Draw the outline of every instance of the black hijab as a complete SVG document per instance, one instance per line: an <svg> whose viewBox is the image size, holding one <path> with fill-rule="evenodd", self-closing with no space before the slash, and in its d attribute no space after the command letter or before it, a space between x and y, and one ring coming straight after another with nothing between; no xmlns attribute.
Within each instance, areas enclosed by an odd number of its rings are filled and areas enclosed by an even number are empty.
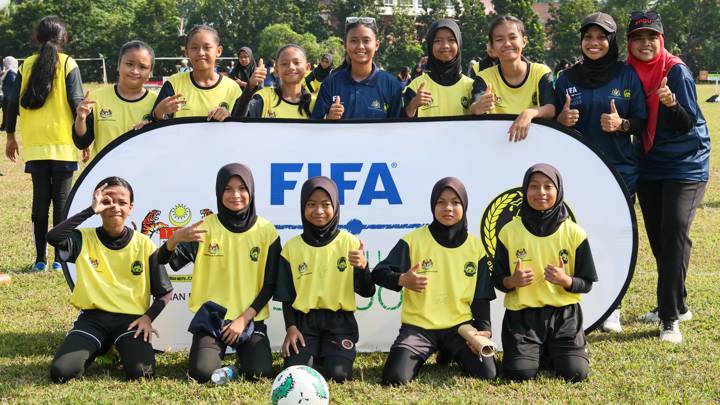
<svg viewBox="0 0 720 405"><path fill-rule="evenodd" d="M432 23L426 37L426 43L428 59L427 65L429 70L428 75L437 83L444 86L449 86L458 82L461 77L461 54L462 40L459 26L453 20L447 19L441 19ZM457 41L458 49L457 55L451 62L442 62L434 57L433 50L433 43L438 30L442 28L450 29Z"/></svg>
<svg viewBox="0 0 720 405"><path fill-rule="evenodd" d="M333 55L328 53L323 56L323 60L324 59L328 60L329 64L328 68L323 68L320 62L313 70L313 74L316 80L322 83L326 77L331 73L333 66Z"/></svg>
<svg viewBox="0 0 720 405"><path fill-rule="evenodd" d="M455 248L461 246L466 240L468 235L467 226L467 215L468 199L465 187L461 181L454 177L446 177L436 182L431 193L431 211L433 215L433 222L428 226L431 233L436 242L447 248ZM456 224L448 227L442 224L435 218L434 211L438 200L441 194L446 189L450 189L455 192L461 201L463 208L463 218Z"/></svg>
<svg viewBox="0 0 720 405"><path fill-rule="evenodd" d="M248 82L250 78L251 78L256 67L256 62L253 55L251 48L247 47L242 47L238 53L238 60L236 69L236 77L244 82ZM249 57L250 61L247 66L243 67L239 61L239 54L244 51Z"/></svg>
<svg viewBox="0 0 720 405"><path fill-rule="evenodd" d="M568 74L568 79L574 84L586 89L592 89L602 87L613 79L618 73L623 66L623 62L619 61L619 53L616 36L616 32L611 32L597 24L588 24L581 29L580 34L580 42L588 29L593 26L600 28L607 36L609 43L608 54L597 60L593 60L589 58L583 52L583 60L577 63L562 74Z"/></svg>
<svg viewBox="0 0 720 405"><path fill-rule="evenodd" d="M562 177L558 170L549 164L540 163L532 166L527 170L524 177L522 186L523 198L519 214L526 229L536 236L544 237L550 235L556 231L569 215L563 200L564 197ZM541 173L548 177L554 184L557 190L557 198L553 207L545 211L538 211L532 208L528 203L527 194L531 176L535 173Z"/></svg>
<svg viewBox="0 0 720 405"><path fill-rule="evenodd" d="M231 232L238 233L244 232L249 229L255 224L257 217L255 208L254 193L254 181L251 170L245 165L238 163L231 163L224 166L218 171L215 188L218 211L218 217L223 226ZM250 197L248 205L240 211L233 211L225 207L223 203L223 196L225 188L233 176L237 176L242 180L246 187Z"/></svg>
<svg viewBox="0 0 720 405"><path fill-rule="evenodd" d="M327 177L319 176L308 179L303 185L301 191L301 216L303 227L303 232L301 236L306 243L311 246L320 247L324 246L333 241L339 232L339 213L340 209L339 202L339 193L335 182ZM305 216L305 206L311 195L316 189L321 189L327 193L333 205L334 215L332 219L323 227L318 227L309 222Z"/></svg>

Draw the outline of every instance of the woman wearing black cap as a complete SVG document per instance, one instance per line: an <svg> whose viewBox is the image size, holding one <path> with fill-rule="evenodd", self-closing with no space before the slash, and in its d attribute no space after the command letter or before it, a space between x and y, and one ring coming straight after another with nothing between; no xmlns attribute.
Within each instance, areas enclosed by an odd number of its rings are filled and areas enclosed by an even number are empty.
<svg viewBox="0 0 720 405"><path fill-rule="evenodd" d="M637 191L651 248L656 261L658 274L657 297L657 308L642 316L641 321L660 322L660 340L679 344L682 340L678 321L689 320L692 316L686 302L687 294L685 285L692 244L689 233L696 210L703 198L709 176L710 140L707 124L697 101L696 89L692 73L681 59L669 53L664 47L663 27L659 16L655 11L632 12L628 30L628 62L636 71L642 83L648 114L647 126L641 135L643 151L640 155L640 173Z"/></svg>
<svg viewBox="0 0 720 405"><path fill-rule="evenodd" d="M590 247L584 230L568 218L567 210L564 204L562 178L558 170L547 164L535 164L526 171L522 184L523 200L519 215L502 228L498 236L496 251L493 261L493 276L495 287L505 293L505 314L502 327L503 367L505 376L512 380L527 380L533 378L539 370L541 354L551 357L554 369L564 378L571 381L586 380L588 373L588 358L580 304L581 295L590 291L597 277Z"/></svg>
<svg viewBox="0 0 720 405"><path fill-rule="evenodd" d="M555 94L556 109L559 113L557 119L561 124L578 130L588 142L598 147L607 159L620 173L632 200L634 201L637 179L639 174L637 146L632 135L639 136L644 126L647 115L641 83L633 68L618 60L619 53L616 36L617 26L612 17L604 13L594 13L584 18L580 30L580 44L583 60L564 72L556 81ZM603 325L603 331L621 332L620 310L616 308Z"/></svg>
<svg viewBox="0 0 720 405"><path fill-rule="evenodd" d="M222 329L220 339L205 333L194 333L190 351L189 376L199 382L208 382L213 371L219 368L227 346L235 346L240 372L249 378L272 376L272 359L265 321L269 316L268 302L272 296L277 265L281 248L280 240L273 224L255 213L254 178L248 167L238 163L224 165L218 172L215 187L218 213L210 215L192 225L175 231L171 238L159 250L160 263L169 263L175 272L190 262L194 263L191 294L188 303L190 310L196 313L206 302L211 301L225 308L227 325ZM250 322L254 322L254 331L248 342L236 344Z"/></svg>
<svg viewBox="0 0 720 405"><path fill-rule="evenodd" d="M431 25L426 38L426 43L428 58L428 71L413 80L405 89L403 93L404 108L405 114L409 117L455 116L469 114L469 107L473 96L472 92L474 81L461 73L461 52L462 40L459 26L451 19L440 19Z"/></svg>
<svg viewBox="0 0 720 405"><path fill-rule="evenodd" d="M440 180L434 185L430 199L433 222L407 234L398 242L385 259L374 268L372 275L376 284L394 291L403 291L402 316L399 334L392 346L383 370L382 384L396 385L405 384L417 376L420 368L433 353L440 351L461 366L464 373L475 378L494 379L496 375L495 358L481 358L469 348L464 339L458 332L458 326L471 323L484 337L490 337L491 328L489 302L496 298L489 272L483 270L479 263L483 250L480 240L467 232L467 220L466 215L468 200L465 188L460 179L448 177Z"/></svg>
<svg viewBox="0 0 720 405"><path fill-rule="evenodd" d="M327 378L340 382L351 378L359 333L354 313L357 308L355 294L365 297L373 296L375 289L365 256L363 242L353 235L338 228L340 207L338 191L335 182L325 176L309 178L302 186L300 203L303 232L286 243L282 251L275 299L282 302L287 333L282 348L282 353L285 358L285 366L302 365L318 368Z"/></svg>

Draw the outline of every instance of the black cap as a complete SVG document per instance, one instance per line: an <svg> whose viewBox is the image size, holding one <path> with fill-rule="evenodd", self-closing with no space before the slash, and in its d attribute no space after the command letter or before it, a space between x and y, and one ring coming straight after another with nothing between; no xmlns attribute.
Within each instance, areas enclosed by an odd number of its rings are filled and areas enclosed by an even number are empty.
<svg viewBox="0 0 720 405"><path fill-rule="evenodd" d="M652 30L660 34L664 34L663 28L659 14L654 11L649 11L643 12L639 11L631 12L630 21L627 30L628 37L632 32L644 29Z"/></svg>
<svg viewBox="0 0 720 405"><path fill-rule="evenodd" d="M612 16L600 12L596 12L585 17L581 24L581 31L584 31L588 26L593 25L597 25L608 33L613 33L617 32L617 26Z"/></svg>

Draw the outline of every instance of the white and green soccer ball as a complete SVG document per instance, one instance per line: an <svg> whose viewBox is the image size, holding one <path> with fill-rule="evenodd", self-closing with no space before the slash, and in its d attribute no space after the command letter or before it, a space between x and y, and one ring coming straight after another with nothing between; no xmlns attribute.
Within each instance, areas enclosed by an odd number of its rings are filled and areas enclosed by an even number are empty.
<svg viewBox="0 0 720 405"><path fill-rule="evenodd" d="M282 371L274 380L272 386L271 401L273 405L303 404L314 405L327 405L329 402L329 388L325 380L320 373L310 367L302 365L288 367Z"/></svg>

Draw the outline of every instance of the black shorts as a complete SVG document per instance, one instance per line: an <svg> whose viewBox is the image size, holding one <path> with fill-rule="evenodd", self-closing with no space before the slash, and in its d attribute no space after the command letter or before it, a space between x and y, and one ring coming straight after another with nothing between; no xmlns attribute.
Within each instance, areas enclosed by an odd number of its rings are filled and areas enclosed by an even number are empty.
<svg viewBox="0 0 720 405"><path fill-rule="evenodd" d="M466 346L466 342L464 338L460 336L457 330L460 325L445 329L431 330L408 324L402 324L400 328L398 336L390 349L402 348L420 356L425 362L434 352L441 351L452 359Z"/></svg>
<svg viewBox="0 0 720 405"><path fill-rule="evenodd" d="M84 336L97 344L99 353L104 353L121 339L132 336L138 329L127 330L128 326L142 315L112 313L97 309L92 310L82 310L74 323L72 328L66 335L77 334Z"/></svg>
<svg viewBox="0 0 720 405"><path fill-rule="evenodd" d="M357 323L353 312L347 311L334 311L322 309L317 309L305 314L298 311L296 326L304 337L305 347L299 346L300 354L306 354L318 358L333 356L339 356L353 361L356 356L356 346L359 336Z"/></svg>
<svg viewBox="0 0 720 405"><path fill-rule="evenodd" d="M539 362L542 355L548 356L551 360L559 357L576 356L588 359L588 355L586 347L586 339L583 328L583 318L580 304L573 304L562 307L555 307L549 306L538 308L528 308L517 311L506 310L502 328L502 340L504 355L504 362L511 361L524 360Z"/></svg>

